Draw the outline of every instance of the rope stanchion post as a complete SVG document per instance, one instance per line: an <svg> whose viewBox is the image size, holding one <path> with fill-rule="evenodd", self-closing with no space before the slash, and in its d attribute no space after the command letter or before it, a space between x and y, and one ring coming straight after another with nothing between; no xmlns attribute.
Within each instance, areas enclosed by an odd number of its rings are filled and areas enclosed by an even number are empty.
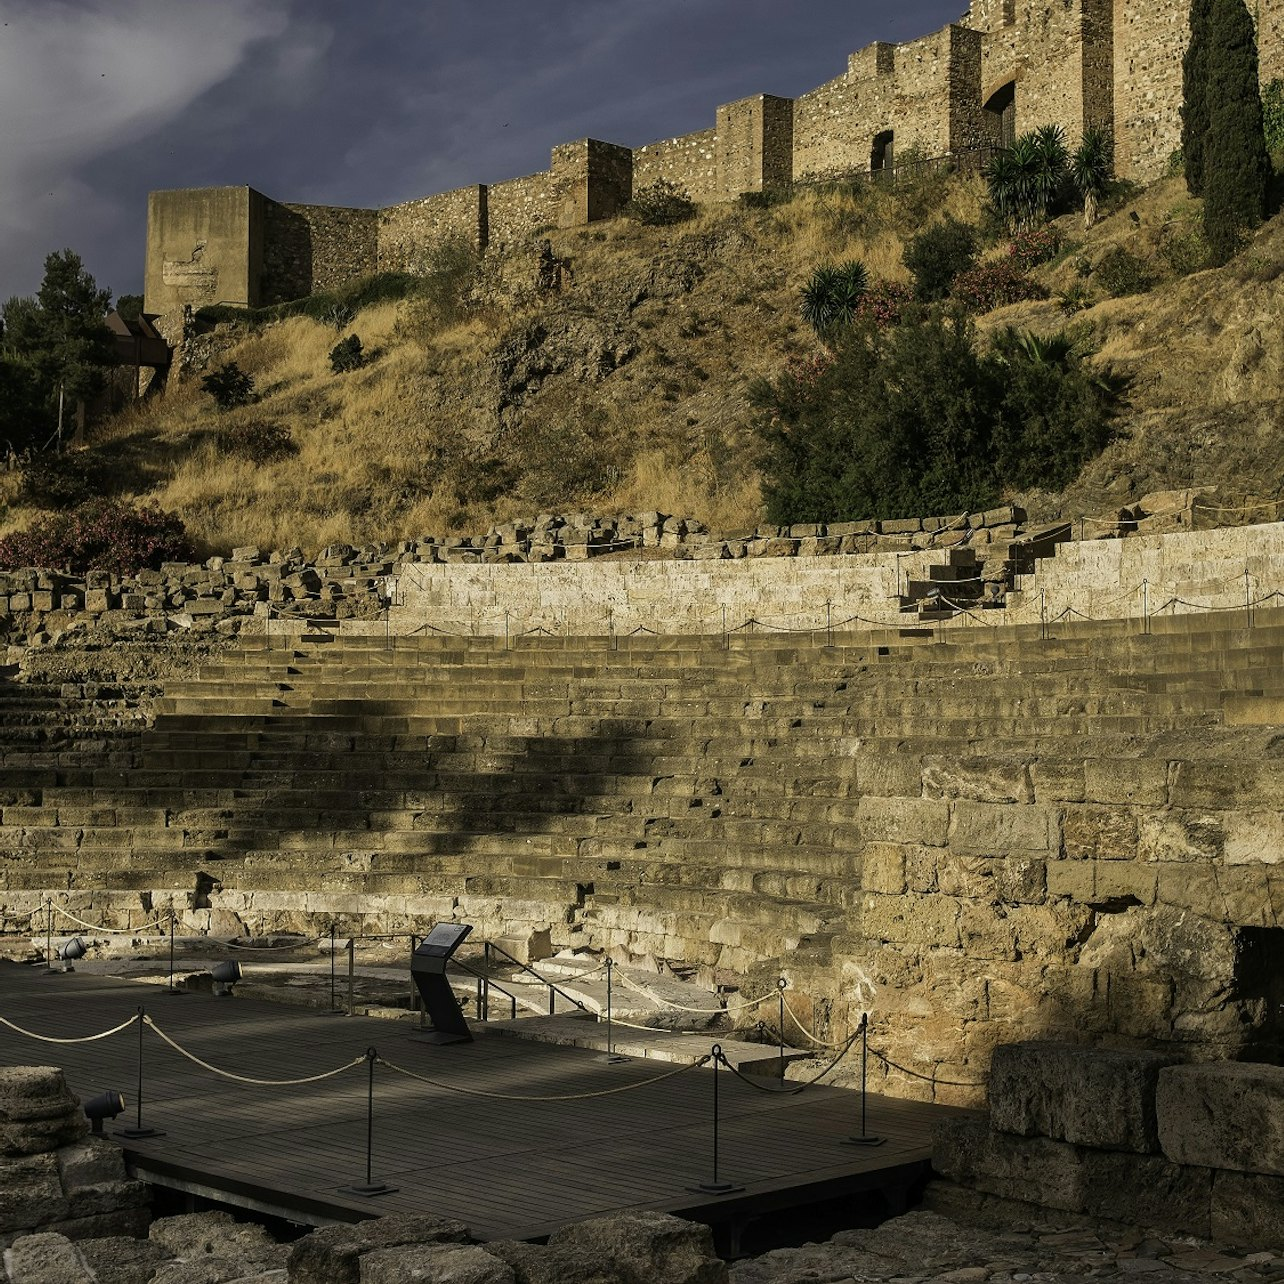
<svg viewBox="0 0 1284 1284"><path fill-rule="evenodd" d="M1150 635L1149 579L1143 579L1142 584L1142 597L1143 627L1144 635Z"/></svg>
<svg viewBox="0 0 1284 1284"><path fill-rule="evenodd" d="M882 1145L887 1138L867 1132L867 1072L868 1050L868 1013L863 1011L859 1031L861 1038L860 1130L860 1134L846 1138L844 1144L869 1147Z"/></svg>
<svg viewBox="0 0 1284 1284"><path fill-rule="evenodd" d="M144 1052L143 1046L144 1030L146 1023L146 1014L143 1005L138 1005L136 1016L138 1031L136 1097L136 1119L134 1125L115 1130L115 1135L128 1140L137 1140L162 1137L166 1135L164 1131L144 1126L143 1120Z"/></svg>
<svg viewBox="0 0 1284 1284"><path fill-rule="evenodd" d="M168 966L168 986L164 992L167 997L180 997L185 995L186 991L175 986L175 942L176 920L173 898L171 896L169 906L169 938L168 947L169 951Z"/></svg>
<svg viewBox="0 0 1284 1284"><path fill-rule="evenodd" d="M618 1064L626 1062L628 1058L615 1052L613 1041L613 1012L613 973L614 963L612 958L608 955L605 961L607 990L606 1015L606 1025L607 1051L602 1061L607 1064Z"/></svg>
<svg viewBox="0 0 1284 1284"><path fill-rule="evenodd" d="M712 1090L712 1179L690 1188L695 1193L722 1195L735 1192L744 1188L721 1178L719 1170L719 1074L721 1066L725 1059L721 1044L713 1044L711 1058L713 1065Z"/></svg>
<svg viewBox="0 0 1284 1284"><path fill-rule="evenodd" d="M1251 593L1250 592L1250 576L1247 566L1244 573L1245 593L1245 623L1246 629L1252 629Z"/></svg>
<svg viewBox="0 0 1284 1284"><path fill-rule="evenodd" d="M368 1198L394 1193L397 1188L382 1182L375 1182L373 1178L374 1083L375 1065L379 1059L377 1050L372 1046L367 1049L366 1058L368 1068L367 1091L366 1167L364 1183L341 1187L340 1191Z"/></svg>
<svg viewBox="0 0 1284 1284"><path fill-rule="evenodd" d="M53 960L52 939L53 907L52 897L46 899L46 937L45 970L46 974L54 974Z"/></svg>
<svg viewBox="0 0 1284 1284"><path fill-rule="evenodd" d="M347 943L348 967L348 1004L347 1017L355 1017L355 937L349 936Z"/></svg>
<svg viewBox="0 0 1284 1284"><path fill-rule="evenodd" d="M785 1057L785 994L788 984L787 979L781 975L777 982L779 1005L779 1077L783 1083L786 1075Z"/></svg>
<svg viewBox="0 0 1284 1284"><path fill-rule="evenodd" d="M329 997L328 1008L322 1015L331 1016L343 1015L336 1003L337 933L337 921L332 920L329 929Z"/></svg>

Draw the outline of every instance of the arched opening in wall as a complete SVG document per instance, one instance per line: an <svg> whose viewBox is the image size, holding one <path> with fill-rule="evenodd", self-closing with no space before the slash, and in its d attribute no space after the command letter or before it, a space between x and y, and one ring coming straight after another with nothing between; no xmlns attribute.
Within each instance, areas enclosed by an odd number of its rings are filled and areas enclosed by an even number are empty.
<svg viewBox="0 0 1284 1284"><path fill-rule="evenodd" d="M988 137L992 145L1003 148L1011 147L1016 138L1016 81L1011 81L999 88L987 101L984 106L984 111Z"/></svg>
<svg viewBox="0 0 1284 1284"><path fill-rule="evenodd" d="M894 166L894 131L888 130L881 132L874 137L871 150L870 169L871 175L878 176L882 174L890 176Z"/></svg>

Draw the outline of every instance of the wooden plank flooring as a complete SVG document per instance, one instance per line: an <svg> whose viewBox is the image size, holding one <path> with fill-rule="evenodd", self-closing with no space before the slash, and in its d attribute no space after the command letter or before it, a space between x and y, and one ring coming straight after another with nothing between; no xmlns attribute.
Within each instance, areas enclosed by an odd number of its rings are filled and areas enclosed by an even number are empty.
<svg viewBox="0 0 1284 1284"><path fill-rule="evenodd" d="M75 974L50 976L28 966L0 963L0 1015L36 1033L63 1038L95 1033L125 1021L142 1002L156 1024L191 1053L217 1066L251 1078L303 1078L341 1065L374 1047L385 1060L440 1081L437 1088L376 1067L373 1176L398 1190L372 1200L343 1193L340 1187L365 1180L366 1066L313 1085L259 1088L222 1079L179 1055L147 1029L144 1038L144 1125L166 1130L164 1138L121 1142L144 1175L236 1192L250 1206L294 1210L303 1222L349 1221L390 1212L432 1211L464 1220L481 1239L535 1237L564 1224L612 1211L649 1208L681 1212L707 1221L769 1207L788 1207L904 1179L930 1157L930 1126L949 1109L888 1098L870 1098L869 1129L889 1139L874 1149L839 1144L860 1127L855 1094L818 1085L794 1096L758 1091L720 1072L720 1176L745 1188L733 1196L703 1196L688 1189L711 1178L712 1071L698 1068L631 1091L587 1099L535 1102L466 1095L451 1088L520 1096L584 1093L646 1080L674 1070L672 1063L636 1060L609 1066L591 1051L479 1034L473 1044L439 1047L413 1041L407 1026L374 1019L335 1017L254 1000L193 995L168 999L153 986ZM134 1123L138 1028L95 1042L61 1045L37 1042L0 1025L0 1064L60 1064L82 1099L110 1087L125 1092L130 1108L115 1126Z"/></svg>

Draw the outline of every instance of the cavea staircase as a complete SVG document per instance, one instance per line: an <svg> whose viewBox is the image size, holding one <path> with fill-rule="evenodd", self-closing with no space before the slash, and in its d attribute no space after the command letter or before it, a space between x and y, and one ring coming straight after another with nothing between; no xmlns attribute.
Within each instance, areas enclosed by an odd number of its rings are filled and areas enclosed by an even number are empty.
<svg viewBox="0 0 1284 1284"><path fill-rule="evenodd" d="M218 932L416 930L445 917L473 923L477 934L646 957L761 993L785 971L821 1037L838 1038L869 1008L881 1049L921 1078L892 1070L889 1090L963 1101L996 1043L1057 1032L1189 1048L1217 1056L1278 1045L1284 991L1284 734L1284 610L1077 626L949 629L935 634L761 637L466 639L421 636L250 643L164 690L150 726L105 726L83 702L0 683L6 714L0 794L0 928L30 932L48 894L92 922L141 924L172 897L192 925Z"/></svg>

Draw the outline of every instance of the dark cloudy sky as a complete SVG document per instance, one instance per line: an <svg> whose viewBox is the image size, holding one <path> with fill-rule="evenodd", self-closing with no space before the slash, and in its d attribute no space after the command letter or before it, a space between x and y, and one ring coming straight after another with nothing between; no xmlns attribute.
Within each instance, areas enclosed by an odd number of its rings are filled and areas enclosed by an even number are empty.
<svg viewBox="0 0 1284 1284"><path fill-rule="evenodd" d="M715 105L761 91L792 96L842 73L848 53L872 41L914 39L961 17L964 0L452 0L0 0L0 299L37 288L45 254L69 246L80 253L99 282L119 294L141 291L147 191L158 188L247 183L281 200L379 206L474 182L494 182L547 168L551 146L588 135L631 146L713 125Z"/></svg>

